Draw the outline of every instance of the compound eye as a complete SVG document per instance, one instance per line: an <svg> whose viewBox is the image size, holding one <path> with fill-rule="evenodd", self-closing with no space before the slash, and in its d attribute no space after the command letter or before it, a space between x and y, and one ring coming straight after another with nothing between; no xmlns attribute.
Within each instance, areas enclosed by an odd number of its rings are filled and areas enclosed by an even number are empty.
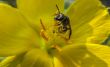
<svg viewBox="0 0 110 67"><path fill-rule="evenodd" d="M64 17L64 15L63 14L60 14L56 15L54 19L60 21L62 21Z"/></svg>

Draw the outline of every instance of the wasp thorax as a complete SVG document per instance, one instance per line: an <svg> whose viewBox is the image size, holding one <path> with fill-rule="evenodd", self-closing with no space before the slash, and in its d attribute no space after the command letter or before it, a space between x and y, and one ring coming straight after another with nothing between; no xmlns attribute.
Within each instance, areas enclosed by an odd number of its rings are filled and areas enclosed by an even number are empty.
<svg viewBox="0 0 110 67"><path fill-rule="evenodd" d="M58 14L53 18L58 21L62 21L64 18L65 17L64 14L60 13L61 14Z"/></svg>

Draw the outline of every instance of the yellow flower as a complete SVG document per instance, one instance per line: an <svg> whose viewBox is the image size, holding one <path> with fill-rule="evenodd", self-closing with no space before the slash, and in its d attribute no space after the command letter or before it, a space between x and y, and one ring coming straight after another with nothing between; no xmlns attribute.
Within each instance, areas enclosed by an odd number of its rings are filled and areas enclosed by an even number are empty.
<svg viewBox="0 0 110 67"><path fill-rule="evenodd" d="M89 26L90 21L91 23L95 21L101 17L96 17L98 16L107 15L107 9L97 0L76 0L67 11L68 12L64 13L65 15L69 16L70 20L70 24L72 28L72 33L70 41L66 39L69 33L65 34L53 33L53 30L56 30L53 25L55 21L54 20L54 16L53 16L58 10L55 5L58 5L58 7L63 14L64 9L63 8L64 4L64 0L17 0L17 9L3 3L0 3L0 56L9 56L11 57L7 57L4 61L0 63L0 67L110 67L110 58L109 60L110 54L109 55L110 49L110 47L104 46L97 44L86 44L86 40L90 35L92 33L92 29L90 25Z"/></svg>

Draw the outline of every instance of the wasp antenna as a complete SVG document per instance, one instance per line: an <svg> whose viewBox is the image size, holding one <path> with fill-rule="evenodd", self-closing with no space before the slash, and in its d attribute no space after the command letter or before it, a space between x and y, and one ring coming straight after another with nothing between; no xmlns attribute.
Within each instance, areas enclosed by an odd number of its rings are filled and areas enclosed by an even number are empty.
<svg viewBox="0 0 110 67"><path fill-rule="evenodd" d="M60 13L60 11L58 5L56 3L56 8L57 8L59 15Z"/></svg>

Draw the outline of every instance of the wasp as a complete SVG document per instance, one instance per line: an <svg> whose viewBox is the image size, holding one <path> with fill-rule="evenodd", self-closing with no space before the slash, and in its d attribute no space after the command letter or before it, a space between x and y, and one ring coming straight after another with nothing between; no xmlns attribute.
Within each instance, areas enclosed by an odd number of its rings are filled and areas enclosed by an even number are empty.
<svg viewBox="0 0 110 67"><path fill-rule="evenodd" d="M58 33L67 33L65 32L69 31L69 34L68 39L70 39L72 33L71 24L70 26L70 21L69 17L60 12L60 11L57 5L56 5L58 12L59 13L55 14L54 19L57 23L58 29Z"/></svg>

